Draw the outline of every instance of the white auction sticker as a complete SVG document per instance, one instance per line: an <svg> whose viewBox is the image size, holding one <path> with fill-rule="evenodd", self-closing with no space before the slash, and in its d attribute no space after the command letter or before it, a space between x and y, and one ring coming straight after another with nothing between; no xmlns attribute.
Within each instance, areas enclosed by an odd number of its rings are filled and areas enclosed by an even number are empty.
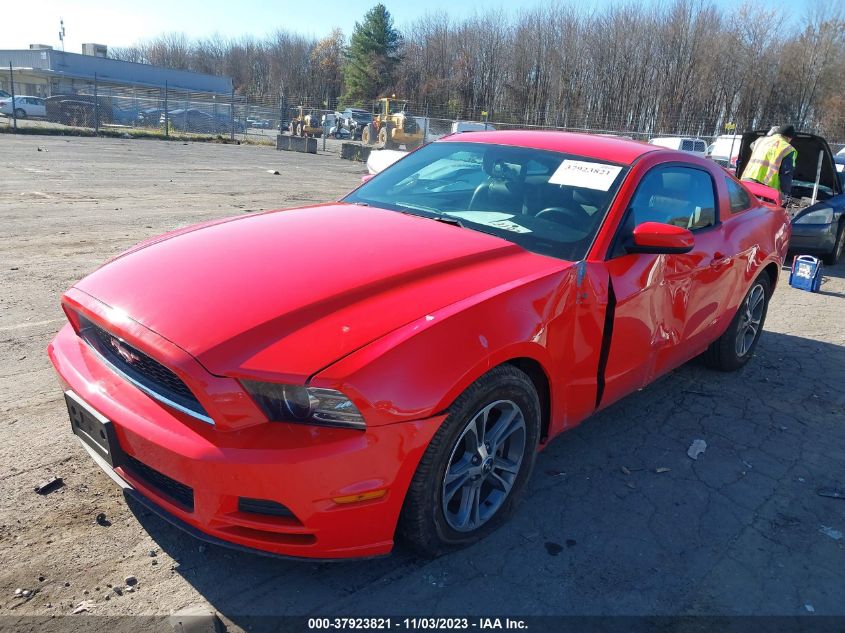
<svg viewBox="0 0 845 633"><path fill-rule="evenodd" d="M530 229L510 220L499 220L487 222L486 225L493 227L517 233L532 233Z"/></svg>
<svg viewBox="0 0 845 633"><path fill-rule="evenodd" d="M459 212L455 211L453 212L445 212L446 215L470 221L476 223L517 233L532 233L530 229L514 221L515 215L501 212L469 211Z"/></svg>
<svg viewBox="0 0 845 633"><path fill-rule="evenodd" d="M606 164L565 159L549 179L549 184L554 184L579 187L603 191L608 191L623 167Z"/></svg>

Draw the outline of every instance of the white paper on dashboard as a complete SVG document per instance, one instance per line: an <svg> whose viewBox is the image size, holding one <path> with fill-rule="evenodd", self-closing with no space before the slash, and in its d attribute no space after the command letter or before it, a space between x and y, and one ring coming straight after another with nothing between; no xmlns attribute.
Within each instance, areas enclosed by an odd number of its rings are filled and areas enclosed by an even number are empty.
<svg viewBox="0 0 845 633"><path fill-rule="evenodd" d="M579 187L603 191L608 191L623 167L614 165L565 159L549 179L549 184L554 184Z"/></svg>

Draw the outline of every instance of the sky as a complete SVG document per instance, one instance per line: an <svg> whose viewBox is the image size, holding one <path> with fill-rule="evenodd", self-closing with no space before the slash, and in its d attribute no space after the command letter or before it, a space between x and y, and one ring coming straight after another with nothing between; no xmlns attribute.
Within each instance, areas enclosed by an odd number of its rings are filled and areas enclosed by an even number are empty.
<svg viewBox="0 0 845 633"><path fill-rule="evenodd" d="M315 2L286 0L36 0L32 3L12 2L5 4L0 12L0 49L24 49L34 42L62 48L58 36L60 19L65 19L65 50L80 53L82 42L93 42L113 46L126 46L165 32L183 32L190 37L202 37L218 33L226 37L249 35L259 37L281 28L306 35L321 36L328 34L333 27L340 27L348 37L356 23L379 0L319 0ZM396 26L400 28L429 12L445 11L457 19L498 8L514 11L542 4L550 0L489 0L470 2L463 0L382 0L394 17ZM784 6L799 12L823 0L768 0L768 6ZM615 0L567 0L583 7L602 7L612 4ZM726 11L735 8L742 0L713 0Z"/></svg>

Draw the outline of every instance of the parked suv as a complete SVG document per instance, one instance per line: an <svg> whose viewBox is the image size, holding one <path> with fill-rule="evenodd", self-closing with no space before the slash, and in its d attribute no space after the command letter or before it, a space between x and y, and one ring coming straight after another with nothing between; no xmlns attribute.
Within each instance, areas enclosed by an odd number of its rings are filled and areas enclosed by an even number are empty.
<svg viewBox="0 0 845 633"><path fill-rule="evenodd" d="M364 128L373 121L373 114L366 110L358 108L346 108L340 115L341 126L348 130L353 139L360 140Z"/></svg>

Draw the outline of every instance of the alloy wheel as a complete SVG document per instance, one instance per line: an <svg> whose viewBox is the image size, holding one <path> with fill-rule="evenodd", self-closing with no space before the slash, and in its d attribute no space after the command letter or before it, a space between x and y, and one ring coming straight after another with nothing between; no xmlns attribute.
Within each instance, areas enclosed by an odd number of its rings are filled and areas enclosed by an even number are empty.
<svg viewBox="0 0 845 633"><path fill-rule="evenodd" d="M755 284L747 296L741 308L740 322L737 332L735 351L738 357L742 357L749 352L759 332L765 306L765 291L762 285Z"/></svg>
<svg viewBox="0 0 845 633"><path fill-rule="evenodd" d="M442 483L441 501L443 513L449 526L458 532L468 532L476 529L491 519L503 505L513 487L521 468L526 443L527 431L524 413L514 401L500 400L487 405L472 417L457 440L451 454Z"/></svg>

